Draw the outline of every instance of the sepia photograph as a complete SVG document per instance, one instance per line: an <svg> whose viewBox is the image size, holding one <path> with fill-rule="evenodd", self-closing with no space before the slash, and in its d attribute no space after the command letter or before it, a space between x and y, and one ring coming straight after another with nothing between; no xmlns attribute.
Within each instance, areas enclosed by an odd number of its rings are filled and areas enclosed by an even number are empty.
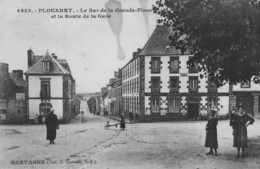
<svg viewBox="0 0 260 169"><path fill-rule="evenodd" d="M246 169L260 169L260 12L260 0L254 0L46 0L0 0L0 169Z"/></svg>

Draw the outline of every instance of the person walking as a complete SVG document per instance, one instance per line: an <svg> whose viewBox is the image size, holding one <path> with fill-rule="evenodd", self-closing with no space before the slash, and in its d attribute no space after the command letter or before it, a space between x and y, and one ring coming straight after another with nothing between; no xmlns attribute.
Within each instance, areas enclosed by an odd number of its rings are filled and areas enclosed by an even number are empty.
<svg viewBox="0 0 260 169"><path fill-rule="evenodd" d="M121 118L120 127L123 131L125 128L125 122L124 115L125 114L121 113Z"/></svg>
<svg viewBox="0 0 260 169"><path fill-rule="evenodd" d="M238 113L234 115L234 119L232 123L231 124L234 129L234 134L233 147L236 147L237 149L237 158L243 157L241 158L244 158L245 157L244 150L248 147L247 142L247 128L251 123L251 125L253 124L255 120L250 116L246 114L245 114L243 106L240 106L238 110ZM242 149L242 154L240 154L240 150Z"/></svg>
<svg viewBox="0 0 260 169"><path fill-rule="evenodd" d="M46 117L45 123L47 128L47 140L50 140L50 144L55 144L54 139L55 141L56 135L56 129L60 128L59 127L59 125L57 117L54 113L54 111L52 108Z"/></svg>
<svg viewBox="0 0 260 169"><path fill-rule="evenodd" d="M205 147L209 147L210 149L211 150L207 153L205 154L210 155L214 154L213 153L213 148L215 152L215 156L218 156L217 150L218 148L217 131L217 128L218 120L216 116L217 112L216 110L211 110L210 119L209 117L208 122L206 126L206 134Z"/></svg>

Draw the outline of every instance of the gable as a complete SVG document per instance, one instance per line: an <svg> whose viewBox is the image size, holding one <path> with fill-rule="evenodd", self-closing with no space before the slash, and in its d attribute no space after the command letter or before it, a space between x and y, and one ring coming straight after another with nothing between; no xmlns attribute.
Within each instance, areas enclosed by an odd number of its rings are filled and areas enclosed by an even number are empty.
<svg viewBox="0 0 260 169"><path fill-rule="evenodd" d="M24 73L27 74L53 74L51 75L60 74L58 75L63 74L70 74L70 72L69 72L58 62L53 57L48 54L45 55L47 56L45 56L40 59L30 68ZM49 62L51 63L51 67L49 71L47 71L43 70L43 62Z"/></svg>

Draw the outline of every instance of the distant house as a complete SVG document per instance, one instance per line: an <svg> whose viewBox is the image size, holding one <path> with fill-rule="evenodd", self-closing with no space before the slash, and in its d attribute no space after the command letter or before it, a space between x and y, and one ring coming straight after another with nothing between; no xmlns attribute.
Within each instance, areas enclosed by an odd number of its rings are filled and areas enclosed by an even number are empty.
<svg viewBox="0 0 260 169"><path fill-rule="evenodd" d="M27 92L28 99L28 103L29 119L31 120L35 119L36 116L40 114L45 117L52 107L59 120L64 122L68 122L72 117L78 114L77 109L75 85L75 81L71 73L69 65L65 59L58 59L55 54L50 55L48 51L45 55L41 56L37 55L34 55L33 51L30 48L28 51L28 69L25 73L28 86L28 94Z"/></svg>
<svg viewBox="0 0 260 169"><path fill-rule="evenodd" d="M115 71L114 74L114 78L112 78L109 80L109 84L107 85L108 89L108 110L110 115L115 116L120 116L122 112L122 76L121 69L118 69L118 71Z"/></svg>
<svg viewBox="0 0 260 169"><path fill-rule="evenodd" d="M0 63L0 77L1 81L0 86L0 122L3 123L9 123L16 124L25 123L27 119L26 100L27 84L25 80L23 78L23 71L21 70L15 70L14 69L12 73L9 73L9 65L5 63Z"/></svg>

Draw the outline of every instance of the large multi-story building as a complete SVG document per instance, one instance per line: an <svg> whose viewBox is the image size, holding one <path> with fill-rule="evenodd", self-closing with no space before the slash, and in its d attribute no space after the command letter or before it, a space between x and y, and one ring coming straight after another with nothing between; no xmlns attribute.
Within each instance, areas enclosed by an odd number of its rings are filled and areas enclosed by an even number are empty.
<svg viewBox="0 0 260 169"><path fill-rule="evenodd" d="M65 59L58 59L55 54L50 55L48 51L47 51L46 55L41 56L37 55L34 55L33 51L30 48L28 51L28 69L25 73L28 86L28 94L27 92L28 103L29 119L32 120L36 117L34 116L41 114L45 117L50 109L53 108L59 120L67 122L78 113L76 106L76 98L75 81L72 76L69 65Z"/></svg>
<svg viewBox="0 0 260 169"><path fill-rule="evenodd" d="M158 25L157 26L153 33L141 51L139 50L133 54L133 58L122 68L122 87L123 111L127 116L130 112L138 115L138 119L141 121L155 121L166 120L189 119L199 119L200 117L207 116L211 108L217 109L219 116L226 116L229 112L229 85L225 85L219 88L216 87L214 81L205 77L201 79L197 67L196 63L189 65L186 63L193 54L183 54L170 45L169 37L170 33L164 26Z"/></svg>

